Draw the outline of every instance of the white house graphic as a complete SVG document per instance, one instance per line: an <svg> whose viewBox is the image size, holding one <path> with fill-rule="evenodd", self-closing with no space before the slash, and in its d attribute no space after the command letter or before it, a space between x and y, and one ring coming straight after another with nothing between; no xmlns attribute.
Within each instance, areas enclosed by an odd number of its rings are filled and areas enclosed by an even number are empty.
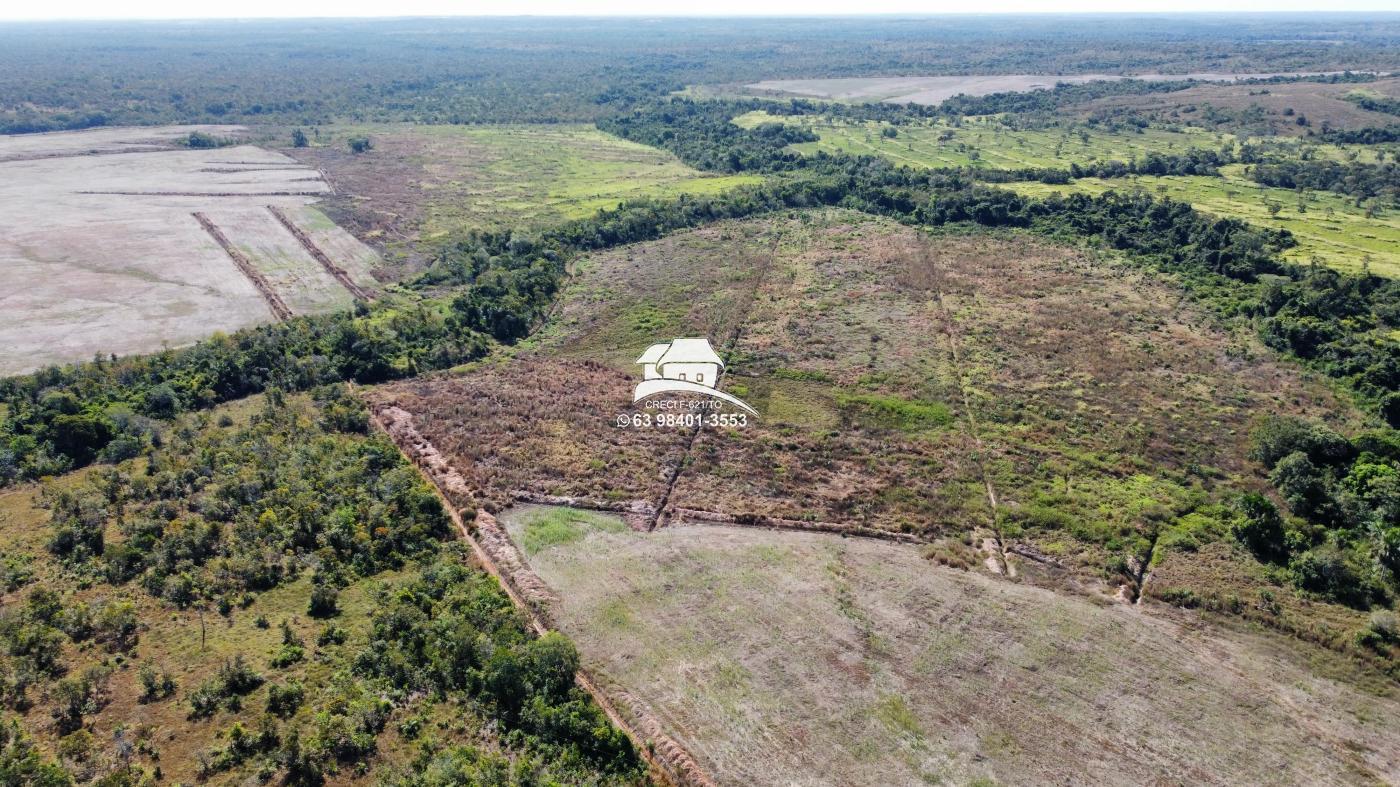
<svg viewBox="0 0 1400 787"><path fill-rule="evenodd" d="M658 393L698 393L721 399L755 415L756 411L737 397L715 388L725 364L705 338L677 338L669 342L652 344L635 362L643 366L643 380L634 390L634 403Z"/></svg>
<svg viewBox="0 0 1400 787"><path fill-rule="evenodd" d="M636 362L643 365L644 380L663 379L698 383L713 388L724 365L722 359L714 352L707 338L678 338L670 342L651 345Z"/></svg>

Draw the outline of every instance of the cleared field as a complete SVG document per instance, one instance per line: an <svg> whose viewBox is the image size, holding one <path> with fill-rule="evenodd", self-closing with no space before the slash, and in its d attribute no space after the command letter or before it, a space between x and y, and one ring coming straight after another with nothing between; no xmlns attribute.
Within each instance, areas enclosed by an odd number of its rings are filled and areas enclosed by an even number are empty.
<svg viewBox="0 0 1400 787"><path fill-rule="evenodd" d="M626 199L718 192L759 179L751 176L711 176L690 168L670 154L608 135L588 125L552 125L548 126L390 126L340 127L321 131L315 146L285 152L322 170L338 191L329 201L334 218L355 228L358 235L412 261L423 245L453 230L527 227L590 215ZM350 154L344 142L354 136L370 136L375 150L363 155Z"/></svg>
<svg viewBox="0 0 1400 787"><path fill-rule="evenodd" d="M1400 732L1386 721L1400 713L1395 697L1370 695L1314 671L1330 659L1273 636L1226 631L1160 610L1104 606L1034 588L929 565L916 548L826 535L689 526L636 534L603 515L527 507L504 517L514 541L526 544L531 567L559 596L556 618L604 683L625 689L632 711L649 710L721 784L1101 783L1354 784L1400 780Z"/></svg>
<svg viewBox="0 0 1400 787"><path fill-rule="evenodd" d="M1193 73L1177 75L1150 74L1132 75L1094 74L1050 75L1005 74L1001 75L931 76L771 80L744 85L751 92L784 94L858 102L885 101L896 103L937 104L958 95L979 96L1003 92L1020 92L1053 88L1057 83L1080 84L1097 81L1115 81L1132 78L1153 81L1176 81L1192 79L1206 81L1227 81L1299 74L1256 73L1232 74L1207 73Z"/></svg>
<svg viewBox="0 0 1400 787"><path fill-rule="evenodd" d="M1396 712L1393 683L1337 654L1367 622L1367 613L1302 597L1229 540L1216 502L1257 482L1244 448L1252 414L1264 411L1318 416L1350 429L1359 417L1318 382L1271 358L1245 326L1234 332L1193 309L1170 283L1072 248L1017 233L928 234L841 209L723 223L583 258L545 329L514 351L444 376L383 386L367 392L382 423L457 505L499 512L509 540L479 521L476 534L533 609L577 641L589 670L632 725L673 735L720 784L1056 783L1062 781L1339 784L1394 780L1400 737L1381 721ZM721 387L755 405L762 417L742 428L634 429L614 425L640 375L632 361L654 340L707 334L729 361ZM1228 614L1211 625L1162 603L1184 601Z"/></svg>
<svg viewBox="0 0 1400 787"><path fill-rule="evenodd" d="M0 162L41 157L57 157L73 155L123 153L169 149L194 131L229 139L240 138L248 132L244 126L192 125L179 125L146 128L96 128L78 131L12 135L0 135Z"/></svg>
<svg viewBox="0 0 1400 787"><path fill-rule="evenodd" d="M791 148L808 155L820 152L883 156L899 164L916 167L970 167L991 169L1046 168L1065 169L1072 163L1086 164L1110 160L1127 161L1150 153L1179 154L1195 148L1208 149L1233 148L1236 140L1228 134L1187 133L1151 128L1136 132L1117 132L1083 129L1010 129L999 123L969 120L956 125L943 121L894 127L878 121L846 122L811 116L787 118L756 111L736 117L733 122L748 129L766 122L798 123L818 134L820 141L795 145ZM886 137L881 132L893 127L898 136Z"/></svg>
<svg viewBox="0 0 1400 787"><path fill-rule="evenodd" d="M1321 385L1273 361L1246 331L1231 334L1183 303L1172 285L1060 246L1018 235L924 236L913 230L859 214L836 210L806 212L792 218L728 222L583 259L546 329L515 355L448 377L386 386L371 394L381 405L402 407L495 511L518 492L582 498L659 513L658 521L714 517L820 523L945 539L956 553L990 530L1051 556L1064 577L1109 578L1125 554L1137 558L1158 509L1185 510L1246 475L1245 445L1252 412L1269 411L1354 419ZM762 418L742 429L705 429L691 442L671 431L636 432L614 424L640 374L632 361L651 343L666 337L704 335L729 352L724 388L758 408Z"/></svg>
<svg viewBox="0 0 1400 787"><path fill-rule="evenodd" d="M614 414L630 407L631 375L590 362L570 363L535 357L528 362L485 363L460 376L424 378L374 390L370 395L378 408L393 407L412 413L414 426L429 438L436 449L446 454L467 485L457 502L465 507L482 506L492 511L503 510L521 492L622 503L640 501L639 511L659 500L667 486L663 467L676 465L684 454L685 436L679 429L652 432L615 428Z"/></svg>
<svg viewBox="0 0 1400 787"><path fill-rule="evenodd" d="M1086 178L1061 186L1036 183L1007 184L1020 193L1037 196L1054 192L1083 191L1091 193L1137 188L1168 196L1221 216L1239 218L1261 226L1290 230L1299 244L1283 254L1285 258L1304 265L1317 258L1322 264L1345 271L1358 271L1367 264L1373 273L1393 277L1400 276L1400 212L1393 208L1377 208L1368 217L1366 208L1357 207L1353 199L1329 192L1306 192L1300 195L1292 190L1262 186L1241 176L1238 165L1222 169L1223 177L1164 177L1142 176L1109 180Z"/></svg>
<svg viewBox="0 0 1400 787"><path fill-rule="evenodd" d="M784 118L757 111L735 117L734 123L748 129L766 122L798 123L820 135L819 141L791 146L808 156L820 152L883 156L898 164L914 167L969 167L985 169L1059 168L1102 161L1140 159L1149 153L1178 154L1191 149L1234 148L1238 139L1232 134L1196 130L1176 131L1148 127L1139 133L1070 128L1013 130L993 122L966 121L955 126L944 121L894 127L882 122L844 122L814 117ZM1145 176L1116 179L1081 178L1068 185L1050 185L1031 182L1006 186L1031 196L1075 190L1097 193L1109 190L1139 188L1185 201L1210 212L1292 232L1299 244L1283 255L1294 262L1309 263L1315 256L1321 263L1345 271L1359 271L1368 260L1372 273L1400 277L1400 212L1388 207L1360 208L1352 198L1326 191L1308 191L1301 196L1292 190L1262 186L1245 177L1242 164L1221 168L1222 176L1161 177ZM1298 155L1305 150L1312 158L1376 163L1378 146L1319 144L1288 139L1255 138L1247 141L1283 155ZM887 128L896 128L896 137L882 135Z"/></svg>
<svg viewBox="0 0 1400 787"><path fill-rule="evenodd" d="M1395 116L1363 109L1344 98L1347 94L1360 91L1387 96L1400 96L1400 79L1382 79L1364 84L1330 84L1303 82L1272 85L1207 85L1171 93L1103 97L1069 110L1075 115L1135 113L1174 123L1185 123L1204 127L1229 126L1244 129L1249 133L1288 136L1304 136L1326 124L1332 128L1345 129L1388 126L1395 122ZM1299 116L1307 119L1308 125L1298 123Z"/></svg>
<svg viewBox="0 0 1400 787"><path fill-rule="evenodd" d="M41 135L43 140L0 138L0 159L9 148L24 156L0 162L0 301L8 318L0 326L0 374L22 373L48 364L90 359L95 354L144 352L190 343L217 331L230 331L289 315L343 308L351 302L351 294L269 210L278 209L355 282L368 287L375 254L332 223L312 205L330 189L319 173L275 152L245 145L203 150L148 148L152 139L167 140L189 127L132 130L126 132L136 151L86 155L94 147L122 145L121 129L104 129L98 138L86 132Z"/></svg>

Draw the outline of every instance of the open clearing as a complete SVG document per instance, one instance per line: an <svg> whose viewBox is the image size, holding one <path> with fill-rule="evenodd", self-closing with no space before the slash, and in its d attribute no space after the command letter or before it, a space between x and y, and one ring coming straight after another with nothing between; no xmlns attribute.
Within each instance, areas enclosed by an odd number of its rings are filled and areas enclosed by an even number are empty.
<svg viewBox="0 0 1400 787"><path fill-rule="evenodd" d="M604 516L525 506L504 517L514 541L525 545L531 567L560 597L554 614L603 684L625 689L623 707L653 713L720 784L765 784L1066 783L1349 784L1400 780L1400 731L1387 721L1400 714L1400 704L1318 676L1287 640L1202 626L1189 616L1105 606L975 574L930 566L913 547L825 535L694 526L635 533Z"/></svg>
<svg viewBox="0 0 1400 787"><path fill-rule="evenodd" d="M1326 125L1337 130L1388 126L1395 122L1395 116L1363 109L1345 98L1348 94L1361 92L1393 97L1400 96L1400 79L1387 78L1363 84L1303 82L1262 85L1203 85L1176 92L1099 98L1071 108L1069 113L1084 116L1095 114L1111 116L1133 114L1172 123L1181 123L1210 128L1222 122L1250 127L1251 133L1288 136L1303 136ZM1300 116L1307 118L1308 126L1297 123Z"/></svg>
<svg viewBox="0 0 1400 787"><path fill-rule="evenodd" d="M915 167L968 167L980 169L1065 168L1070 164L1139 160L1151 153L1180 154L1194 148L1205 149L1235 148L1235 135L1197 130L1176 131L1154 128L1137 131L1112 131L1084 128L1015 130L994 122L966 121L955 126L943 121L898 126L895 138L881 134L890 125L878 122L845 122L815 117L784 118L757 111L736 117L733 122L748 129L769 121L801 124L819 135L819 141L791 146L807 156L821 152L882 156L900 165ZM1082 178L1064 186L1031 182L1003 185L1031 196L1078 190L1091 193L1138 188L1186 202L1217 215L1243 219L1257 225L1291 231L1299 244L1282 256L1297 263L1310 263L1315 256L1324 264L1342 271L1359 272L1367 260L1373 274L1400 277L1400 212L1391 207L1360 208L1352 197L1325 191L1307 191L1301 196L1293 190L1263 186L1245 177L1243 164L1221 167L1221 176L1136 176L1112 179ZM1377 146L1319 144L1250 137L1249 142L1290 156L1305 151L1312 158L1375 163Z"/></svg>
<svg viewBox="0 0 1400 787"><path fill-rule="evenodd" d="M753 176L713 176L694 170L668 153L608 135L590 126L574 125L473 127L465 126L344 126L320 130L315 146L285 151L324 172L338 193L327 200L332 215L362 238L380 246L394 259L411 261L451 230L527 228L588 216L626 199L712 193L760 180ZM350 154L344 141L355 136L369 136L375 148L367 154Z"/></svg>
<svg viewBox="0 0 1400 787"><path fill-rule="evenodd" d="M1194 176L1138 176L1108 180L1084 177L1066 185L1023 183L1005 185L1023 194L1038 196L1054 192L1084 191L1095 194L1110 190L1143 189L1155 195L1167 196L1220 216L1238 218L1263 227L1290 230L1298 245L1282 254L1284 258L1305 265L1315 257L1328 267L1358 273L1367 262L1372 273L1400 278L1400 211L1392 207L1377 208L1371 216L1351 198L1330 192L1308 191L1301 196L1293 190L1263 186L1243 177L1237 164L1222 169L1222 177Z"/></svg>
<svg viewBox="0 0 1400 787"><path fill-rule="evenodd" d="M1236 487L1254 471L1245 454L1252 412L1302 413L1353 426L1357 417L1321 384L1272 359L1248 331L1229 332L1184 302L1170 283L1078 251L1019 234L924 236L912 229L847 211L826 209L779 219L728 222L584 258L547 327L513 356L482 362L462 372L383 386L369 393L377 409L396 407L466 480L472 499L497 512L518 496L570 498L641 514L642 523L707 520L774 521L890 533L940 542L949 562L979 564L980 541L999 530L1006 560L1056 586L1087 581L1112 594L1124 559L1145 560L1146 529L1158 516ZM707 335L730 359L722 387L752 404L762 416L742 429L629 429L614 425L617 414L633 412L629 394L639 378L634 358L659 338ZM1014 551L1023 546L1042 561L1024 562Z"/></svg>
<svg viewBox="0 0 1400 787"><path fill-rule="evenodd" d="M967 167L993 169L1047 168L1065 169L1072 163L1085 164L1111 160L1126 161L1152 153L1180 154L1196 148L1213 149L1234 145L1234 138L1226 134L1178 132L1152 128L1139 131L1117 131L1081 129L1011 129L999 123L970 119L956 125L943 121L898 125L895 138L881 135L890 124L876 121L858 122L814 116L784 117L756 111L736 117L734 123L748 129L766 122L782 122L806 126L820 137L818 141L790 146L794 150L809 155L820 152L883 156L898 164L915 167Z"/></svg>
<svg viewBox="0 0 1400 787"><path fill-rule="evenodd" d="M1118 261L1015 232L927 234L871 216L833 209L722 223L582 258L546 328L512 351L449 373L367 390L380 423L458 507L499 513L509 539L482 517L474 534L528 607L577 641L590 672L634 728L669 733L721 784L1055 783L1077 778L1116 784L1153 782L1341 784L1396 780L1400 735L1383 723L1397 712L1393 683L1329 649L1366 625L1365 612L1300 597L1229 540L1209 504L1259 483L1245 450L1251 414L1266 411L1320 417L1350 431L1360 418L1317 381L1272 358L1243 326L1231 331L1185 302L1174 285ZM744 428L623 428L640 352L657 339L705 335L729 361L720 387L749 401L762 415ZM1214 624L1159 603L1167 598L1229 613Z"/></svg>
<svg viewBox="0 0 1400 787"><path fill-rule="evenodd" d="M311 206L330 190L318 172L275 152L248 145L196 150L171 147L170 140L189 133L191 126L162 129L119 129L0 138L0 301L6 318L0 325L0 375L26 372L47 364L86 360L97 354L130 354L191 343L216 331L230 331L278 318L347 307L353 295L305 245L315 246L359 286L369 287L377 256ZM304 241L295 236L275 215L274 209L303 233ZM238 134L239 127L198 127L211 133Z"/></svg>
<svg viewBox="0 0 1400 787"><path fill-rule="evenodd" d="M1073 84L1130 79L1153 81L1181 81L1185 80L1220 81L1303 75L1270 73L1242 74L1194 73L1177 75L1148 74L1134 75L1090 74L1060 75L1029 75L1025 74L806 79L770 80L745 85L746 90L768 94L773 93L858 102L881 101L896 103L937 104L958 95L979 96L1003 92L1021 92L1053 88L1059 83Z"/></svg>

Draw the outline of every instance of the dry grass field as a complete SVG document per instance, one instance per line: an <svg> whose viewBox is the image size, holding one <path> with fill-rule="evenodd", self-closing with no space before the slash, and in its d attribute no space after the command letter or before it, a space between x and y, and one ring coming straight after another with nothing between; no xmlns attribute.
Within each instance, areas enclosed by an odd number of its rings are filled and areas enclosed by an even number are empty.
<svg viewBox="0 0 1400 787"><path fill-rule="evenodd" d="M91 359L94 354L129 354L191 343L216 331L231 331L280 317L346 307L353 297L271 212L274 207L355 281L368 287L376 256L312 207L330 189L319 173L280 154L249 145L193 150L171 144L192 127L120 129L0 138L0 301L8 318L0 327L0 374L21 373L49 364ZM234 135L239 127L197 127L209 133Z"/></svg>
<svg viewBox="0 0 1400 787"><path fill-rule="evenodd" d="M284 149L286 153L324 172L337 191L326 202L333 218L376 246L398 265L414 268L436 240L453 230L474 229L528 228L591 215L626 199L712 193L759 180L753 176L710 176L685 165L669 153L614 137L586 125L480 126L382 125L336 127L318 130L312 147ZM356 135L370 137L375 149L359 156L349 152L345 141Z"/></svg>
<svg viewBox="0 0 1400 787"><path fill-rule="evenodd" d="M1128 111L1167 122L1211 126L1211 109L1228 114L1249 113L1258 117L1252 123L1252 133L1302 136L1326 124L1333 128L1344 129L1387 126L1394 122L1394 116L1363 109L1344 98L1347 94L1362 91L1390 97L1400 95L1400 79L1382 79L1368 84L1330 84L1302 82L1262 86L1252 85L1219 85L1199 86L1177 92L1100 98L1072 109L1071 113L1085 115L1101 112L1113 113ZM1304 116L1310 125L1298 125L1298 116Z"/></svg>
<svg viewBox="0 0 1400 787"><path fill-rule="evenodd" d="M1190 79L1225 82L1240 79L1263 78L1285 75L1275 73L1231 74L1209 73L1193 73L1176 75L1151 74L1129 75L1095 74L1051 75L1006 74L996 75L930 76L768 80L744 85L746 91L759 94L799 96L855 102L885 101L895 103L938 104L957 95L979 96L1005 92L1020 92L1054 88L1058 83L1081 84L1096 81L1112 81L1130 78L1173 81Z"/></svg>
<svg viewBox="0 0 1400 787"><path fill-rule="evenodd" d="M1150 560L1152 532L1221 494L1257 483L1245 452L1253 412L1268 411L1317 416L1350 428L1360 419L1321 383L1271 358L1246 329L1227 329L1182 300L1170 283L1073 249L1018 234L925 236L905 226L831 209L777 219L728 222L588 257L577 268L545 330L511 354L450 375L383 387L370 394L380 406L400 406L495 511L522 492L660 509L659 519L784 520L907 534L946 545L950 563L982 562L966 550L999 533L1006 547L997 558L1052 584L1091 582L1112 595L1126 561ZM652 341L698 334L729 350L723 388L756 406L762 416L742 429L706 428L693 435L616 427L639 375L633 361ZM1034 566L1017 555L1018 546L1046 560Z"/></svg>
<svg viewBox="0 0 1400 787"><path fill-rule="evenodd" d="M624 691L632 708L656 715L720 784L1045 784L1049 783L1362 784L1400 780L1400 731L1387 721L1400 713L1396 697L1371 695L1316 671L1321 663L1346 671L1342 662L1317 653L1313 664L1278 636L1221 629L1168 610L1107 606L973 573L930 566L915 547L825 535L700 526L668 527L649 534L634 533L604 515L525 506L504 519L516 543L525 543L531 566L560 596L556 618L604 684Z"/></svg>

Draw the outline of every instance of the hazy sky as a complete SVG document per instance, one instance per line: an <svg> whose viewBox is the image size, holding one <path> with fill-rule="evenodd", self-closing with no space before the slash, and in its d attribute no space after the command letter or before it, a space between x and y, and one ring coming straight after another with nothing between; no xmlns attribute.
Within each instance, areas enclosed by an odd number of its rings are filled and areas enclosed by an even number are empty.
<svg viewBox="0 0 1400 787"><path fill-rule="evenodd" d="M232 3L192 3L185 0L52 0L43 2L8 1L0 4L0 20L37 19L129 18L134 19L242 17L421 16L484 15L810 15L906 13L1006 12L1037 13L1072 12L1319 11L1400 11L1400 0L982 0L978 2L935 0L710 0L703 2L671 3L654 0L480 0L474 3L449 0L240 0Z"/></svg>

